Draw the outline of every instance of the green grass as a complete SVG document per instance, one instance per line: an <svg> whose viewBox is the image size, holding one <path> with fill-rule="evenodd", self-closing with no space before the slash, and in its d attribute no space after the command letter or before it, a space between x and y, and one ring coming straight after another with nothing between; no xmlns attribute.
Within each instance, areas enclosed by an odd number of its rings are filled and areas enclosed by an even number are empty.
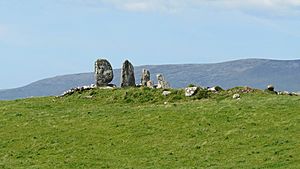
<svg viewBox="0 0 300 169"><path fill-rule="evenodd" d="M257 91L246 94L241 94L241 100L232 100L232 93L239 92L239 88L214 94L204 91L191 98L185 98L183 90L172 90L172 94L168 96L162 96L162 91L144 88L136 89L92 90L61 98L49 97L0 102L0 168L9 168L13 169L24 168L122 168L160 168L164 169L185 168L270 168L295 169L300 168L300 126L300 97L294 96L279 96ZM94 96L89 99L85 96Z"/></svg>

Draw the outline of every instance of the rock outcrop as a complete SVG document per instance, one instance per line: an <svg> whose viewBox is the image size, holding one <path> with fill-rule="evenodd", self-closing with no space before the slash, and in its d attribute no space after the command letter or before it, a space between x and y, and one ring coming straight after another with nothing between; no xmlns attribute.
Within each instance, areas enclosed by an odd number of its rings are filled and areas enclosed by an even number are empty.
<svg viewBox="0 0 300 169"><path fill-rule="evenodd" d="M135 82L134 69L133 65L127 60L123 63L123 65L121 71L121 87L134 87L136 86Z"/></svg>
<svg viewBox="0 0 300 169"><path fill-rule="evenodd" d="M100 59L95 62L95 82L97 87L101 87L106 86L113 80L113 70L111 65L107 60L103 59Z"/></svg>

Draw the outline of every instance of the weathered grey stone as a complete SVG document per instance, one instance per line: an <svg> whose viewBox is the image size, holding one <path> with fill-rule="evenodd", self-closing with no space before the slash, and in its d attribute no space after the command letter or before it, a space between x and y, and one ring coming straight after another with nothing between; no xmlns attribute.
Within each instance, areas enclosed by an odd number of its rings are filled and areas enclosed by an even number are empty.
<svg viewBox="0 0 300 169"><path fill-rule="evenodd" d="M300 96L300 93L298 92L291 92L290 94L293 96Z"/></svg>
<svg viewBox="0 0 300 169"><path fill-rule="evenodd" d="M95 62L95 78L96 86L98 87L107 86L113 79L113 70L111 65L107 60L103 59L100 59Z"/></svg>
<svg viewBox="0 0 300 169"><path fill-rule="evenodd" d="M94 97L92 96L84 96L84 98L88 99L92 99Z"/></svg>
<svg viewBox="0 0 300 169"><path fill-rule="evenodd" d="M223 90L220 86L215 86L214 87L210 87L206 90L216 93L219 92Z"/></svg>
<svg viewBox="0 0 300 169"><path fill-rule="evenodd" d="M94 89L96 86L93 84L89 86L85 86L73 88L69 90L64 92L61 96L58 97L61 97L71 95L75 93L76 92L80 92Z"/></svg>
<svg viewBox="0 0 300 169"><path fill-rule="evenodd" d="M278 91L277 94L280 95L292 95L290 96L294 95L298 95L297 94L293 92L283 91Z"/></svg>
<svg viewBox="0 0 300 169"><path fill-rule="evenodd" d="M206 90L213 92L217 92L217 91L215 87L211 87Z"/></svg>
<svg viewBox="0 0 300 169"><path fill-rule="evenodd" d="M274 91L275 87L272 85L268 85L267 88L269 91Z"/></svg>
<svg viewBox="0 0 300 169"><path fill-rule="evenodd" d="M189 87L185 88L185 95L186 97L190 97L196 94L198 90L198 87Z"/></svg>
<svg viewBox="0 0 300 169"><path fill-rule="evenodd" d="M111 89L115 89L117 87L113 86L106 86L104 87L99 87L99 89L106 89L110 90Z"/></svg>
<svg viewBox="0 0 300 169"><path fill-rule="evenodd" d="M134 87L136 86L135 82L134 69L133 65L127 60L126 60L123 64L121 72L121 87Z"/></svg>
<svg viewBox="0 0 300 169"><path fill-rule="evenodd" d="M158 82L157 88L168 89L170 88L170 86L168 82L166 81L165 80L163 75L161 74L157 74L157 78Z"/></svg>
<svg viewBox="0 0 300 169"><path fill-rule="evenodd" d="M147 87L152 88L154 88L154 85L152 81L150 79L147 83Z"/></svg>
<svg viewBox="0 0 300 169"><path fill-rule="evenodd" d="M240 95L238 94L234 94L233 97L233 99L240 99Z"/></svg>
<svg viewBox="0 0 300 169"><path fill-rule="evenodd" d="M173 92L169 91L163 91L162 95L167 96L171 94Z"/></svg>
<svg viewBox="0 0 300 169"><path fill-rule="evenodd" d="M141 85L143 86L147 86L148 81L150 81L150 71L145 69L142 70Z"/></svg>

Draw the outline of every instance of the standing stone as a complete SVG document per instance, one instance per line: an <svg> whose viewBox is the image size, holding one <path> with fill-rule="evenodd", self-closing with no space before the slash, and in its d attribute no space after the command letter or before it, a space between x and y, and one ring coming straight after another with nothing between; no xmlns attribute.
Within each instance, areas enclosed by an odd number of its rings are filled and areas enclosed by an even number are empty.
<svg viewBox="0 0 300 169"><path fill-rule="evenodd" d="M163 75L161 74L157 74L157 78L158 82L157 88L167 89L171 87L170 86L168 82L166 81L165 80Z"/></svg>
<svg viewBox="0 0 300 169"><path fill-rule="evenodd" d="M123 66L121 72L121 87L134 87L136 86L135 82L134 69L133 65L127 60L123 63Z"/></svg>
<svg viewBox="0 0 300 169"><path fill-rule="evenodd" d="M148 81L150 81L150 71L145 69L143 69L142 73L141 82L142 87L143 86L147 86Z"/></svg>
<svg viewBox="0 0 300 169"><path fill-rule="evenodd" d="M95 63L95 78L96 86L99 87L107 86L113 79L113 70L111 65L107 60L103 59L98 59Z"/></svg>

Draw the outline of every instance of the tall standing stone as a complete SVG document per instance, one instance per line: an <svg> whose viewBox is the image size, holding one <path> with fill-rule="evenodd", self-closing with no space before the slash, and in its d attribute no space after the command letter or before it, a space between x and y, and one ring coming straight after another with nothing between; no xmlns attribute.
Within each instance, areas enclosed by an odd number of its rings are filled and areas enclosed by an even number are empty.
<svg viewBox="0 0 300 169"><path fill-rule="evenodd" d="M136 86L135 82L134 69L133 65L127 60L126 60L123 64L121 72L121 87L134 87Z"/></svg>
<svg viewBox="0 0 300 169"><path fill-rule="evenodd" d="M167 89L171 87L170 86L168 82L167 82L162 74L157 74L157 78L158 82L157 88Z"/></svg>
<svg viewBox="0 0 300 169"><path fill-rule="evenodd" d="M98 59L95 63L95 82L97 87L107 86L113 79L113 70L111 65L107 60L103 59Z"/></svg>
<svg viewBox="0 0 300 169"><path fill-rule="evenodd" d="M149 86L147 84L150 80L150 71L145 69L142 70L141 85L144 86Z"/></svg>

